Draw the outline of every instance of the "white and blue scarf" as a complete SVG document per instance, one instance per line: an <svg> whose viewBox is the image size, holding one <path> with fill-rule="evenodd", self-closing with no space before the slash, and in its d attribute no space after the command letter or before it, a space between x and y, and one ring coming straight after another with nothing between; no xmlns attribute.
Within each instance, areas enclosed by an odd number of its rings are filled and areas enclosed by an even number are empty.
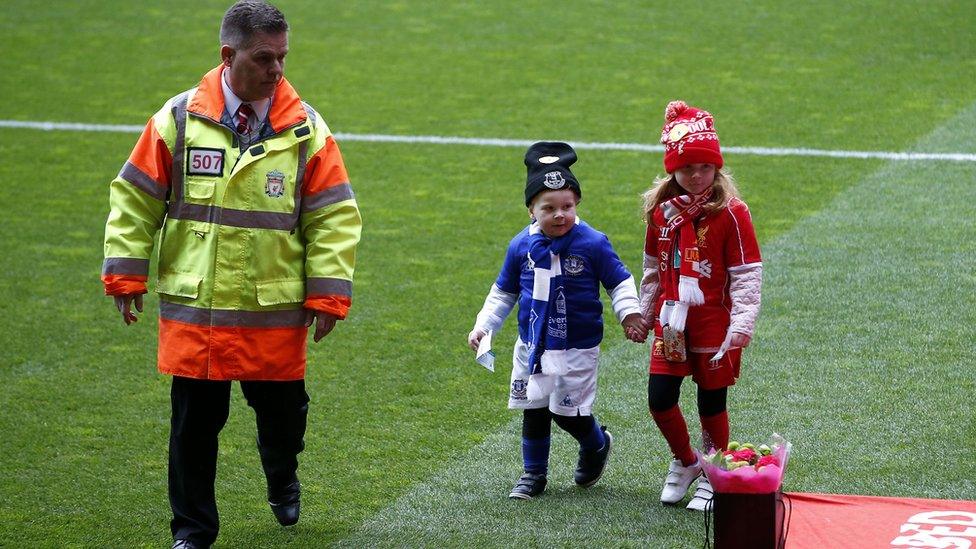
<svg viewBox="0 0 976 549"><path fill-rule="evenodd" d="M537 221L529 227L528 254L534 277L531 309L529 314L528 347L530 366L530 375L527 387L527 397L531 400L547 397L554 390L556 380L567 372L566 350L568 345L568 338L565 290L563 284L560 257L568 248L576 233L579 223L578 217L575 226L566 234L553 240L543 234Z"/></svg>

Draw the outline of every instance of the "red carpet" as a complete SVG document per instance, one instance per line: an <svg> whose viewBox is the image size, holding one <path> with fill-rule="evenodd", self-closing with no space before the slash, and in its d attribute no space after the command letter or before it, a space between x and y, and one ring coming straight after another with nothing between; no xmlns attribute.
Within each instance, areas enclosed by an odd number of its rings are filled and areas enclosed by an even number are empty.
<svg viewBox="0 0 976 549"><path fill-rule="evenodd" d="M801 493L788 493L793 515L789 523L787 549L864 548L976 548L976 502L966 501Z"/></svg>

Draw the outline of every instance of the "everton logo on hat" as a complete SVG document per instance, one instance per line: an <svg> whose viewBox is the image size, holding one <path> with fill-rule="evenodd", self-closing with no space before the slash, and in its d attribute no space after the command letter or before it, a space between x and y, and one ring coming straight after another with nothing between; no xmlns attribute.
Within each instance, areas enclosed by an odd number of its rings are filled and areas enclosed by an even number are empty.
<svg viewBox="0 0 976 549"><path fill-rule="evenodd" d="M525 202L527 207L531 206L533 198L541 192L549 190L572 189L581 199L581 192L580 185L570 169L577 159L576 153L571 146L563 142L538 142L530 146L525 156L524 162L527 169L527 176L525 192Z"/></svg>
<svg viewBox="0 0 976 549"><path fill-rule="evenodd" d="M545 174L545 178L543 182L545 186L554 189L558 189L562 188L566 185L566 181L562 175L559 171L553 171Z"/></svg>

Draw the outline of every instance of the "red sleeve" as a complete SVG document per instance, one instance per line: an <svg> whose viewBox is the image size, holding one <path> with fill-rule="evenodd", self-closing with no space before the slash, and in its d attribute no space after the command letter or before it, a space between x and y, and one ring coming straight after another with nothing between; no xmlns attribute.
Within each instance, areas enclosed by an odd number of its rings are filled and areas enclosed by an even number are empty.
<svg viewBox="0 0 976 549"><path fill-rule="evenodd" d="M644 253L648 255L654 256L656 255L655 236L655 232L653 225L649 223L647 227L645 238Z"/></svg>
<svg viewBox="0 0 976 549"><path fill-rule="evenodd" d="M645 241L644 252L649 255L654 256L658 255L657 243L658 239L659 227L664 225L663 215L660 211L660 208L655 208L648 220L647 229L645 237Z"/></svg>
<svg viewBox="0 0 976 549"><path fill-rule="evenodd" d="M729 233L726 242L725 257L726 269L749 264L762 263L761 255L750 212L746 204L740 200L734 198L726 210L729 217Z"/></svg>

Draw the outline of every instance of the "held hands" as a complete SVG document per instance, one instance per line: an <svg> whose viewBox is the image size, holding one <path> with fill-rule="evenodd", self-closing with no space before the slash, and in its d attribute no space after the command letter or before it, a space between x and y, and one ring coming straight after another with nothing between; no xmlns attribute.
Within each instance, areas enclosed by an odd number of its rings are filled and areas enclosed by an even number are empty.
<svg viewBox="0 0 976 549"><path fill-rule="evenodd" d="M316 343L329 334L335 327L338 317L329 313L310 309L306 309L305 327L310 327L314 320L316 324L313 339Z"/></svg>
<svg viewBox="0 0 976 549"><path fill-rule="evenodd" d="M125 324L128 325L138 321L138 317L132 312L131 306L134 301L135 310L139 312L143 312L143 298L142 294L124 294L113 296L115 305L120 313Z"/></svg>
<svg viewBox="0 0 976 549"><path fill-rule="evenodd" d="M486 334L487 333L477 327L469 333L468 338L468 344L472 351L477 351L479 344Z"/></svg>
<svg viewBox="0 0 976 549"><path fill-rule="evenodd" d="M636 343L643 343L647 338L650 326L640 313L633 313L626 316L621 323L626 337L629 340Z"/></svg>

